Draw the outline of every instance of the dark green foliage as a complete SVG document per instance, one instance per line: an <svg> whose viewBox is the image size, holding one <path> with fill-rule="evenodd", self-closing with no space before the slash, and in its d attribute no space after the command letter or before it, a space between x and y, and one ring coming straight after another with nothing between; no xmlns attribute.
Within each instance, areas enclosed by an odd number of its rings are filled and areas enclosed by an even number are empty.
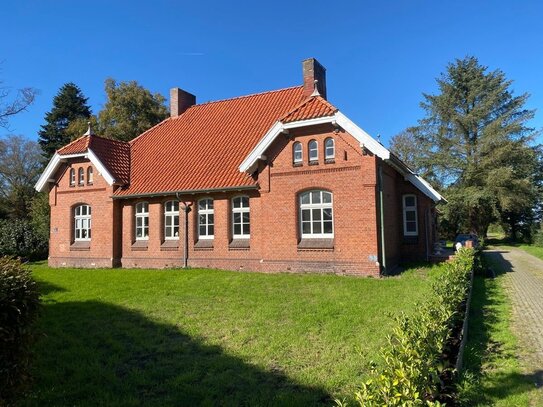
<svg viewBox="0 0 543 407"><path fill-rule="evenodd" d="M27 220L17 219L11 219L7 220L0 220L0 256L15 256L32 260L45 258L47 254L47 240L43 240L33 227L31 222Z"/></svg>
<svg viewBox="0 0 543 407"><path fill-rule="evenodd" d="M30 347L33 337L32 325L37 316L40 304L37 285L31 276L30 271L23 267L19 261L4 256L0 261L0 405L9 405L28 381L28 368L30 356Z"/></svg>
<svg viewBox="0 0 543 407"><path fill-rule="evenodd" d="M164 104L165 98L158 93L154 94L141 86L135 81L117 83L116 81L110 78L105 81L105 89L107 97L107 101L103 110L98 114L99 130L100 135L117 140L129 141L163 120L168 116L168 111Z"/></svg>
<svg viewBox="0 0 543 407"><path fill-rule="evenodd" d="M31 203L30 213L31 223L34 229L35 233L41 241L46 243L49 241L50 225L50 215L49 196L47 192L43 192L37 194L34 198Z"/></svg>
<svg viewBox="0 0 543 407"><path fill-rule="evenodd" d="M521 234L526 234L539 215L536 211L541 198L541 149L533 145L536 133L526 125L534 117L534 111L524 108L529 94L514 95L511 86L512 82L499 70L489 72L475 57L466 57L448 65L446 71L437 81L439 93L435 95L424 94L424 101L420 104L426 110L426 117L411 131L413 142L417 148L411 159L412 163L421 174L442 188L449 204L444 210L443 218L450 234L461 232L473 232L484 237L491 222L500 221L510 236L516 238ZM406 136L399 136L391 148L405 154L401 148Z"/></svg>
<svg viewBox="0 0 543 407"><path fill-rule="evenodd" d="M45 159L49 159L55 152L58 149L70 142L70 136L65 132L72 121L79 119L87 119L91 116L91 112L90 108L87 104L87 100L80 89L74 83L67 83L61 87L59 91L53 100L53 106L50 112L46 114L45 119L46 123L42 125L39 134L39 143L42 147Z"/></svg>
<svg viewBox="0 0 543 407"><path fill-rule="evenodd" d="M473 249L461 249L452 261L444 264L441 273L432 286L432 291L423 303L418 307L418 311L410 315L403 313L396 319L396 325L393 330L393 334L388 337L388 345L381 349L381 354L384 360L384 368L378 371L374 370L374 376L363 384L361 390L354 395L359 406L369 407L376 406L441 406L438 400L442 395L441 376L447 371L453 369L443 357L450 351L448 347L454 330L463 316L462 304L465 300L468 292L471 272L474 267L475 253Z"/></svg>

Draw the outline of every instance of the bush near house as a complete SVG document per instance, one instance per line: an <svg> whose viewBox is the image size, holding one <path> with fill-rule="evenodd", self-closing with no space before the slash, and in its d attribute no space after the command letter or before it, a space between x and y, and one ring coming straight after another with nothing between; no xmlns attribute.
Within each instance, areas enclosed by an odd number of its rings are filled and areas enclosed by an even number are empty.
<svg viewBox="0 0 543 407"><path fill-rule="evenodd" d="M8 220L0 220L0 256L15 256L31 260L43 259L47 257L48 243L38 234L30 221L19 219L12 219Z"/></svg>
<svg viewBox="0 0 543 407"><path fill-rule="evenodd" d="M0 405L8 405L27 381L28 375L29 349L33 336L32 325L36 318L39 308L39 295L36 282L32 279L30 271L23 267L20 261L3 256L0 260Z"/></svg>
<svg viewBox="0 0 543 407"><path fill-rule="evenodd" d="M470 282L470 274L475 262L475 250L462 248L452 261L444 264L442 272L432 285L431 293L419 307L417 312L407 315L403 313L397 317L392 333L388 338L388 345L380 350L385 364L381 371L374 370L372 378L366 381L355 395L355 399L360 406L370 407L375 406L437 406L442 405L439 400L445 398L443 378L453 372L450 363L456 355L454 334L462 320L463 310ZM338 400L339 405L344 404Z"/></svg>

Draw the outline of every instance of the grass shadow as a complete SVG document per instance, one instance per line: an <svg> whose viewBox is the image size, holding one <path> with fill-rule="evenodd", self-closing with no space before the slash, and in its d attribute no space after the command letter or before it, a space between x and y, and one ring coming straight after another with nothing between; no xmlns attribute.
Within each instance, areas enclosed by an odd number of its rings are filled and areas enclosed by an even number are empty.
<svg viewBox="0 0 543 407"><path fill-rule="evenodd" d="M203 340L182 331L180 327L151 320L138 312L98 301L47 303L39 326L45 334L36 345L35 382L32 390L21 404L29 406L53 405L58 406L87 406L104 405L127 406L216 406L320 405L331 402L330 397L323 389L296 384L280 371L268 371L261 367L252 365L237 357L226 354L220 347L208 344Z"/></svg>

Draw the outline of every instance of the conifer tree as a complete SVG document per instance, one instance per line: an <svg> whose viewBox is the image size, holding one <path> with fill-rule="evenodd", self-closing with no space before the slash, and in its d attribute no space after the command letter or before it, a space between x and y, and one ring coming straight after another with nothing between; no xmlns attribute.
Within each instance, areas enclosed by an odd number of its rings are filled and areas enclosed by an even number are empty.
<svg viewBox="0 0 543 407"><path fill-rule="evenodd" d="M79 88L73 83L67 83L62 86L53 100L53 106L50 112L46 113L45 119L46 123L42 125L39 134L39 142L42 148L44 157L48 160L55 152L55 151L71 141L70 136L65 132L69 125L74 121L81 118L88 119L91 115L91 110L87 103L87 99Z"/></svg>

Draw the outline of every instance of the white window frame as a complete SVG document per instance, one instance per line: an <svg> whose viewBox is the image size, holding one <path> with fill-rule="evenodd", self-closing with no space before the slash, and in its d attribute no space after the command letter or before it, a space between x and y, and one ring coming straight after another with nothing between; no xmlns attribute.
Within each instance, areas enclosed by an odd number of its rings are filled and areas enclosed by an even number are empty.
<svg viewBox="0 0 543 407"><path fill-rule="evenodd" d="M75 186L76 179L76 175L75 170L74 168L70 168L70 174L69 172L70 182L70 186Z"/></svg>
<svg viewBox="0 0 543 407"><path fill-rule="evenodd" d="M91 241L92 219L92 215L91 206L86 204L82 204L74 207L74 241ZM85 214L83 214L83 208L85 208ZM82 236L85 235L85 237Z"/></svg>
<svg viewBox="0 0 543 407"><path fill-rule="evenodd" d="M233 197L231 202L232 208L232 235L234 239L250 239L250 198L245 195ZM235 232L235 225L239 223L240 227L241 233L237 234ZM239 214L240 218L240 222L235 223L235 214ZM249 228L249 233L245 234L244 231L244 227L246 224ZM247 214L249 219L247 223L243 219L244 214ZM247 206L243 206L243 198L247 198ZM239 199L240 205L239 207L235 207L235 201Z"/></svg>
<svg viewBox="0 0 543 407"><path fill-rule="evenodd" d="M179 212L179 201L175 200L171 200L164 203L164 240L179 240L179 235L180 227L179 223L180 219ZM167 221L170 217L170 226ZM175 230L177 227L177 235L175 235ZM170 236L168 236L168 229L170 232ZM178 206L176 211L175 206Z"/></svg>
<svg viewBox="0 0 543 407"><path fill-rule="evenodd" d="M85 183L85 171L83 167L79 167L78 172L78 185L84 185Z"/></svg>
<svg viewBox="0 0 543 407"><path fill-rule="evenodd" d="M313 162L318 161L318 144L317 140L313 139L309 141L308 146L308 157L310 162ZM315 154L315 156L316 157L312 158L312 151L314 150ZM315 147L314 149L311 148L312 143L314 143Z"/></svg>
<svg viewBox="0 0 543 407"><path fill-rule="evenodd" d="M90 166L88 167L87 168L87 185L92 185L93 183L93 168L94 167Z"/></svg>
<svg viewBox="0 0 543 407"><path fill-rule="evenodd" d="M418 236L418 209L417 196L414 194L406 194L402 196L403 220L403 228L404 236ZM415 231L407 231L407 212L414 212L415 216ZM414 200L414 206L407 206L406 203L407 198L411 198L411 196ZM412 220L408 222L413 222Z"/></svg>
<svg viewBox="0 0 543 407"><path fill-rule="evenodd" d="M325 149L325 159L334 159L335 157L335 142L334 138L330 137L325 139L324 147ZM331 148L332 152L330 155L328 152L329 148L330 148ZM327 143L331 142L331 146L329 147Z"/></svg>
<svg viewBox="0 0 543 407"><path fill-rule="evenodd" d="M135 239L138 240L149 240L149 202L138 202L135 206ZM141 236L138 236L138 229L141 229ZM141 219L141 226L138 226L138 220ZM145 236L145 231L147 233Z"/></svg>
<svg viewBox="0 0 543 407"><path fill-rule="evenodd" d="M299 223L300 233L302 238L334 238L334 222L333 199L333 193L325 190L308 190L310 191L305 191L299 194ZM324 233L324 209L331 209L331 215L332 233ZM320 217L321 233L313 233L313 210L320 210ZM313 193L319 192L320 196L320 203L313 203ZM311 231L310 233L304 233L303 224L309 222ZM303 221L303 210L309 210L309 221ZM330 203L324 203L323 201L323 194L330 194ZM309 194L309 203L302 203L302 199L305 194Z"/></svg>
<svg viewBox="0 0 543 407"><path fill-rule="evenodd" d="M295 142L293 145L293 163L297 164L298 163L302 163L303 161L303 147L301 142ZM299 153L299 158L296 157L297 153ZM296 150L299 148L299 151Z"/></svg>
<svg viewBox="0 0 543 407"><path fill-rule="evenodd" d="M214 228L215 224L214 219L214 202L213 198L206 197L199 200L198 201L197 219L198 235L198 239L207 239L209 240L214 239ZM200 234L200 226L204 226L207 234ZM205 215L205 223L200 223L200 215ZM207 202L205 208L203 209L200 208L200 202ZM213 226L213 234L209 234L209 228ZM209 206L209 202L211 202L211 209ZM212 222L210 222L210 217L212 217Z"/></svg>

